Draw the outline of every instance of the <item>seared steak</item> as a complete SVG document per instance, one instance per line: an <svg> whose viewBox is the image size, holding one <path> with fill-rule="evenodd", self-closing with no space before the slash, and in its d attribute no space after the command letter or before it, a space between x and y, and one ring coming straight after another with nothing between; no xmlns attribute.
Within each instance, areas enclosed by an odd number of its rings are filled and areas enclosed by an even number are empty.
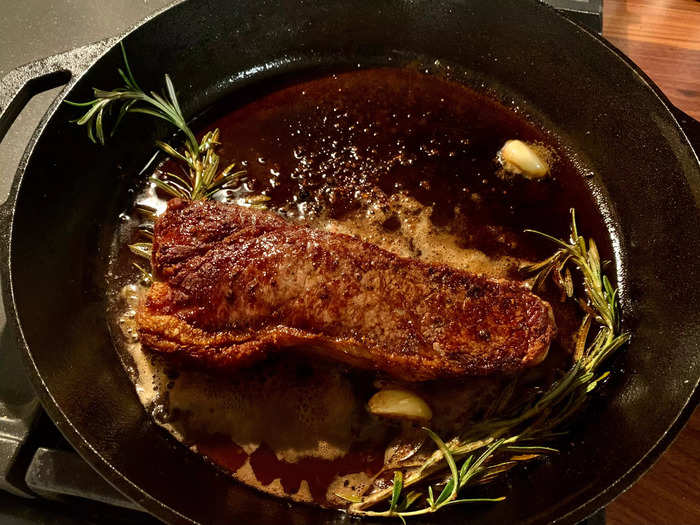
<svg viewBox="0 0 700 525"><path fill-rule="evenodd" d="M270 212L212 202L191 202L174 199L156 223L152 259L155 280L137 315L142 345L158 352L175 353L209 367L235 369L257 361L270 352L294 347L363 368L378 370L404 380L417 381L456 376L511 372L539 363L546 356L555 328L550 306L519 283L482 277L447 267L398 256L356 238L291 223Z"/></svg>

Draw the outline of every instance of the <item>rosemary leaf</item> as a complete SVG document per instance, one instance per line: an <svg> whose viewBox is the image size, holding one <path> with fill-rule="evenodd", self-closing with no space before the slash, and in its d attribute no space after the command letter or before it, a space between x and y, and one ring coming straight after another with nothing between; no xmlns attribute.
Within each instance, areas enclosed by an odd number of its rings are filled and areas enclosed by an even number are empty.
<svg viewBox="0 0 700 525"><path fill-rule="evenodd" d="M162 141L157 140L155 142L158 147L168 155L186 164L190 165L189 159L188 159L174 148L168 144Z"/></svg>
<svg viewBox="0 0 700 525"><path fill-rule="evenodd" d="M147 243L141 242L139 243L135 243L128 246L131 252L137 255L150 261L152 249L152 243Z"/></svg>
<svg viewBox="0 0 700 525"><path fill-rule="evenodd" d="M173 197L177 197L185 199L189 196L180 188L176 184L172 183L167 183L155 177L151 177L151 181L159 188L165 192Z"/></svg>
<svg viewBox="0 0 700 525"><path fill-rule="evenodd" d="M452 495L454 491L455 483L454 478L450 478L444 487L442 491L435 502L436 506L442 505Z"/></svg>
<svg viewBox="0 0 700 525"><path fill-rule="evenodd" d="M467 479L466 473L467 473L470 466L474 458L473 455L471 455L467 457L467 458L463 463L461 468L459 478L460 476L460 488L466 483Z"/></svg>
<svg viewBox="0 0 700 525"><path fill-rule="evenodd" d="M141 275L141 283L146 286L150 286L153 280L152 276L152 272L146 269L135 262L132 262L133 266L137 268Z"/></svg>
<svg viewBox="0 0 700 525"><path fill-rule="evenodd" d="M403 485L403 476L401 471L397 470L394 474L394 480L393 484L392 495L389 511L390 513L395 511L398 504L402 489Z"/></svg>
<svg viewBox="0 0 700 525"><path fill-rule="evenodd" d="M428 485L428 494L427 501L431 510L435 510L435 502L433 493L432 486Z"/></svg>
<svg viewBox="0 0 700 525"><path fill-rule="evenodd" d="M351 503L357 503L361 502L362 498L358 496L352 495L343 495L338 493L334 493L335 496L341 499Z"/></svg>
<svg viewBox="0 0 700 525"><path fill-rule="evenodd" d="M450 500L455 497L460 483L460 478L454 458L449 450L441 438L431 430L428 428L424 427L424 429L437 445L449 467L452 477L452 484L450 492L448 496ZM438 505L437 500L435 505Z"/></svg>
<svg viewBox="0 0 700 525"><path fill-rule="evenodd" d="M575 345L574 356L575 361L579 361L584 353L587 341L592 319L590 314L586 314L580 327L577 332Z"/></svg>

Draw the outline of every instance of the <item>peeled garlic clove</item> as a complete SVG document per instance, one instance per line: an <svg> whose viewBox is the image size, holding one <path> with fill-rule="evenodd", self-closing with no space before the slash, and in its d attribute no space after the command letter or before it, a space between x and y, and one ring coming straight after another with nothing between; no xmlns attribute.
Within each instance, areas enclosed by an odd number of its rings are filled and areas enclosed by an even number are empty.
<svg viewBox="0 0 700 525"><path fill-rule="evenodd" d="M371 397L368 403L368 411L373 414L384 417L421 421L429 421L432 417L432 412L430 408L424 400L415 394L409 391L398 389L385 389L379 391Z"/></svg>
<svg viewBox="0 0 700 525"><path fill-rule="evenodd" d="M550 168L546 160L531 146L519 140L508 140L498 153L498 158L506 171L517 174L521 174L529 179L537 179L543 177L548 174Z"/></svg>

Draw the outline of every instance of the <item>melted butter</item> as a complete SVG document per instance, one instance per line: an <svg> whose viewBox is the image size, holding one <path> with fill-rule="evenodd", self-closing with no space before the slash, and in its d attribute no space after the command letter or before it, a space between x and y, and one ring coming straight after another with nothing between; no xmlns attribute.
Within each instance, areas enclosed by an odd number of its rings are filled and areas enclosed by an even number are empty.
<svg viewBox="0 0 700 525"><path fill-rule="evenodd" d="M212 379L208 374L184 372L177 378L169 392L170 409L178 411L183 415L171 424L186 434L191 428L207 434L227 436L251 455L264 440L279 460L291 463L310 457L335 459L346 455L352 440L349 424L359 407L348 381L337 369L328 369L325 374L315 374L316 380L311 382L299 376L294 363L287 361L273 364L263 370L255 369L235 375L229 380ZM272 428L281 428L284 432L271 432Z"/></svg>
<svg viewBox="0 0 700 525"><path fill-rule="evenodd" d="M253 454L264 440L271 448L278 460L292 463L307 457L330 459L343 457L349 449L352 439L350 424L360 408L348 378L338 369L325 364L315 367L307 363L301 365L293 360L281 359L277 362L242 371L229 377L219 377L195 370L179 369L175 378L167 362L156 355L143 351L139 342L124 345L135 365L131 370L139 400L155 415L157 422L181 440L188 441L207 435L222 435L228 437L248 454ZM131 316L128 310L122 318ZM309 376L313 376L315 381L308 381ZM285 432L271 431L282 428ZM300 367L310 367L300 371Z"/></svg>
<svg viewBox="0 0 700 525"><path fill-rule="evenodd" d="M316 226L332 232L352 235L403 257L416 258L431 263L445 264L454 268L497 278L506 278L514 274L520 266L529 261L507 255L495 256L488 256L480 250L460 246L459 237L435 225L431 220L433 207L423 205L405 193L401 192L388 197L384 197L340 219L323 219L315 221ZM455 216L460 220L460 210L455 208Z"/></svg>

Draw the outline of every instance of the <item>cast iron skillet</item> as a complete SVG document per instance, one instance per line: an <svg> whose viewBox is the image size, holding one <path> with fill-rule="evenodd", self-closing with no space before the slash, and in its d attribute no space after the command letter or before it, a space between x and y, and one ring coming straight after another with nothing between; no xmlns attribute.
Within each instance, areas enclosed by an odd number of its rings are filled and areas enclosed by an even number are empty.
<svg viewBox="0 0 700 525"><path fill-rule="evenodd" d="M570 438L576 445L551 461L514 477L507 504L465 507L426 518L422 523L575 523L607 503L637 479L669 444L696 405L700 365L700 214L700 165L688 139L698 142L699 123L687 119L681 128L678 113L643 73L606 43L536 2L517 0L494 2L380 0L314 1L208 0L175 5L122 37L141 85L160 87L164 71L174 77L186 115L193 116L242 88L284 74L330 66L367 65L438 59L471 72L471 82L487 84L498 97L517 100L577 151L597 174L591 183L607 221L614 247L614 267L633 341L614 364L626 373L618 375L605 396L593 404ZM82 129L66 124L76 113L60 101L88 99L90 86L113 87L120 56L114 40L29 65L8 76L3 87L1 135L32 93L67 82L68 86L49 110L28 147L7 202L3 207L3 292L8 317L26 357L29 373L48 414L84 458L111 483L162 520L178 523L332 523L343 521L338 513L276 500L229 481L169 437L146 416L112 346L105 321L105 262L119 212L125 207L138 172L153 152L153 139L165 137L166 129L132 118L106 148L90 145Z"/></svg>

